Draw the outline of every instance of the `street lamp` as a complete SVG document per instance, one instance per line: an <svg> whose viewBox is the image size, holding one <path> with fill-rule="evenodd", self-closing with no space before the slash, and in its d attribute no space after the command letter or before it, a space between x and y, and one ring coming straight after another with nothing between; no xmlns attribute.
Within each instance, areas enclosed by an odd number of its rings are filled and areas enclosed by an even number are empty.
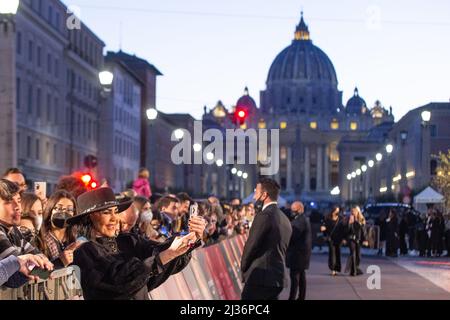
<svg viewBox="0 0 450 320"><path fill-rule="evenodd" d="M374 167L375 162L373 160L369 160L368 162L368 166L371 168Z"/></svg>
<svg viewBox="0 0 450 320"><path fill-rule="evenodd" d="M181 140L184 136L184 131L181 129L176 129L173 134L174 136L177 140Z"/></svg>
<svg viewBox="0 0 450 320"><path fill-rule="evenodd" d="M216 165L219 167L222 167L224 163L223 160L219 159L216 161Z"/></svg>
<svg viewBox="0 0 450 320"><path fill-rule="evenodd" d="M389 155L390 154L393 152L394 148L392 144L388 144L387 146L386 144L386 151Z"/></svg>
<svg viewBox="0 0 450 320"><path fill-rule="evenodd" d="M351 176L353 177L351 178L356 178L357 175L356 172L352 172Z"/></svg>
<svg viewBox="0 0 450 320"><path fill-rule="evenodd" d="M357 169L356 171L356 175L359 176L363 173L362 172L361 169Z"/></svg>
<svg viewBox="0 0 450 320"><path fill-rule="evenodd" d="M347 180L351 181L350 180L352 179L352 175L350 174L347 175Z"/></svg>
<svg viewBox="0 0 450 320"><path fill-rule="evenodd" d="M383 155L381 153L377 153L376 156L376 160L379 162L381 162L383 158Z"/></svg>
<svg viewBox="0 0 450 320"><path fill-rule="evenodd" d="M242 171L238 171L237 174L238 177L242 177L243 173Z"/></svg>
<svg viewBox="0 0 450 320"><path fill-rule="evenodd" d="M209 162L210 161L214 160L214 154L211 152L210 152L206 154L206 158Z"/></svg>
<svg viewBox="0 0 450 320"><path fill-rule="evenodd" d="M196 142L193 146L194 153L195 152L199 152L203 149L202 148L201 144L197 143Z"/></svg>
<svg viewBox="0 0 450 320"><path fill-rule="evenodd" d="M238 170L236 168L232 168L231 173L234 175L236 175Z"/></svg>
<svg viewBox="0 0 450 320"><path fill-rule="evenodd" d="M365 165L364 164L361 168L362 172L366 172L368 169L369 168Z"/></svg>
<svg viewBox="0 0 450 320"><path fill-rule="evenodd" d="M111 91L111 87L113 82L114 77L113 73L107 70L103 71L102 70L99 74L99 79L100 83L102 86L104 91L108 93L109 92Z"/></svg>
<svg viewBox="0 0 450 320"><path fill-rule="evenodd" d="M421 113L422 120L425 124L429 122L431 119L431 112L426 110Z"/></svg>
<svg viewBox="0 0 450 320"><path fill-rule="evenodd" d="M18 0L3 0L1 1L0 2L0 14L9 15L15 15L17 12L19 5L20 1Z"/></svg>
<svg viewBox="0 0 450 320"><path fill-rule="evenodd" d="M242 177L245 181L248 177L248 173L244 172L246 173L243 173Z"/></svg>
<svg viewBox="0 0 450 320"><path fill-rule="evenodd" d="M157 119L158 115L158 111L154 108L149 108L146 112L146 113L148 120L153 121Z"/></svg>

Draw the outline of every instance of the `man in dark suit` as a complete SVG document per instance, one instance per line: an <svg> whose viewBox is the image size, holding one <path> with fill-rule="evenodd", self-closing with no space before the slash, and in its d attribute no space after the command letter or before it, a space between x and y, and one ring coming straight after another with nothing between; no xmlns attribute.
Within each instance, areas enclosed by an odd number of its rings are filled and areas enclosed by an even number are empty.
<svg viewBox="0 0 450 320"><path fill-rule="evenodd" d="M291 287L289 300L296 300L298 292L300 292L297 300L305 300L306 294L306 273L305 271L309 269L312 246L312 237L310 221L304 214L304 205L300 202L294 202L291 207L292 212L295 217L292 223L292 234L287 252L287 265L290 269Z"/></svg>
<svg viewBox="0 0 450 320"><path fill-rule="evenodd" d="M254 196L256 213L243 254L241 264L241 269L245 285L242 294L242 300L278 300L278 296L286 285L285 268L285 262L286 252L289 242L291 236L292 230L289 220L283 212L278 208L276 200L278 199L280 188L277 182L270 179L264 178L257 185Z"/></svg>

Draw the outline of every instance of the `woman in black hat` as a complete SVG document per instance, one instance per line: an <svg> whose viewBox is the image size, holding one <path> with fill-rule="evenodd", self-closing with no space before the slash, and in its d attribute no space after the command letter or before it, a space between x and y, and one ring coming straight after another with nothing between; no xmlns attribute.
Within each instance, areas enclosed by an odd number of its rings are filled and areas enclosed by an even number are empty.
<svg viewBox="0 0 450 320"><path fill-rule="evenodd" d="M115 198L111 188L101 188L81 195L77 201L79 210L79 214L68 221L69 224L79 224L81 233L88 241L75 251L74 264L81 268L81 283L84 299L89 300L149 300L148 291L152 290L160 285L172 275L179 272L189 263L191 251L201 245L200 240L205 228L205 222L200 218L193 218L190 223L190 234L182 238L172 238L161 244L130 233L119 234L119 213L127 209L132 204L131 200L118 202Z"/></svg>

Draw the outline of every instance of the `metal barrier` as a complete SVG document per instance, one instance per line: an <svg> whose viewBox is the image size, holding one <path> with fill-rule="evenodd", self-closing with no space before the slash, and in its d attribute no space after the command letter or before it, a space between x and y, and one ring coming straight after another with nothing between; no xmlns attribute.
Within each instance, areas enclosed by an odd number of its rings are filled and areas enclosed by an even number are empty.
<svg viewBox="0 0 450 320"><path fill-rule="evenodd" d="M30 282L22 287L16 289L4 288L5 287L0 288L0 300L82 300L82 292L80 282L80 271L78 267L75 266L64 269L57 270L52 273L51 279Z"/></svg>

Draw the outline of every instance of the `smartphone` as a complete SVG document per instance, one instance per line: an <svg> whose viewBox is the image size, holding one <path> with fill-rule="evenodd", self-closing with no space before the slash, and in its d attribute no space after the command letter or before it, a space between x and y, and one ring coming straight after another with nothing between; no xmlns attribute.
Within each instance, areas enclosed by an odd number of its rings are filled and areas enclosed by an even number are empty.
<svg viewBox="0 0 450 320"><path fill-rule="evenodd" d="M41 280L47 280L50 276L51 272L45 269L37 268L39 267L35 267L31 270L30 275L34 276L38 276Z"/></svg>
<svg viewBox="0 0 450 320"><path fill-rule="evenodd" d="M190 208L190 215L191 219L193 217L197 217L199 215L198 212L198 205L197 203L193 203Z"/></svg>
<svg viewBox="0 0 450 320"><path fill-rule="evenodd" d="M40 196L41 197L46 197L47 193L46 186L47 188L47 183L45 182L35 182L34 184L34 188L35 194Z"/></svg>

